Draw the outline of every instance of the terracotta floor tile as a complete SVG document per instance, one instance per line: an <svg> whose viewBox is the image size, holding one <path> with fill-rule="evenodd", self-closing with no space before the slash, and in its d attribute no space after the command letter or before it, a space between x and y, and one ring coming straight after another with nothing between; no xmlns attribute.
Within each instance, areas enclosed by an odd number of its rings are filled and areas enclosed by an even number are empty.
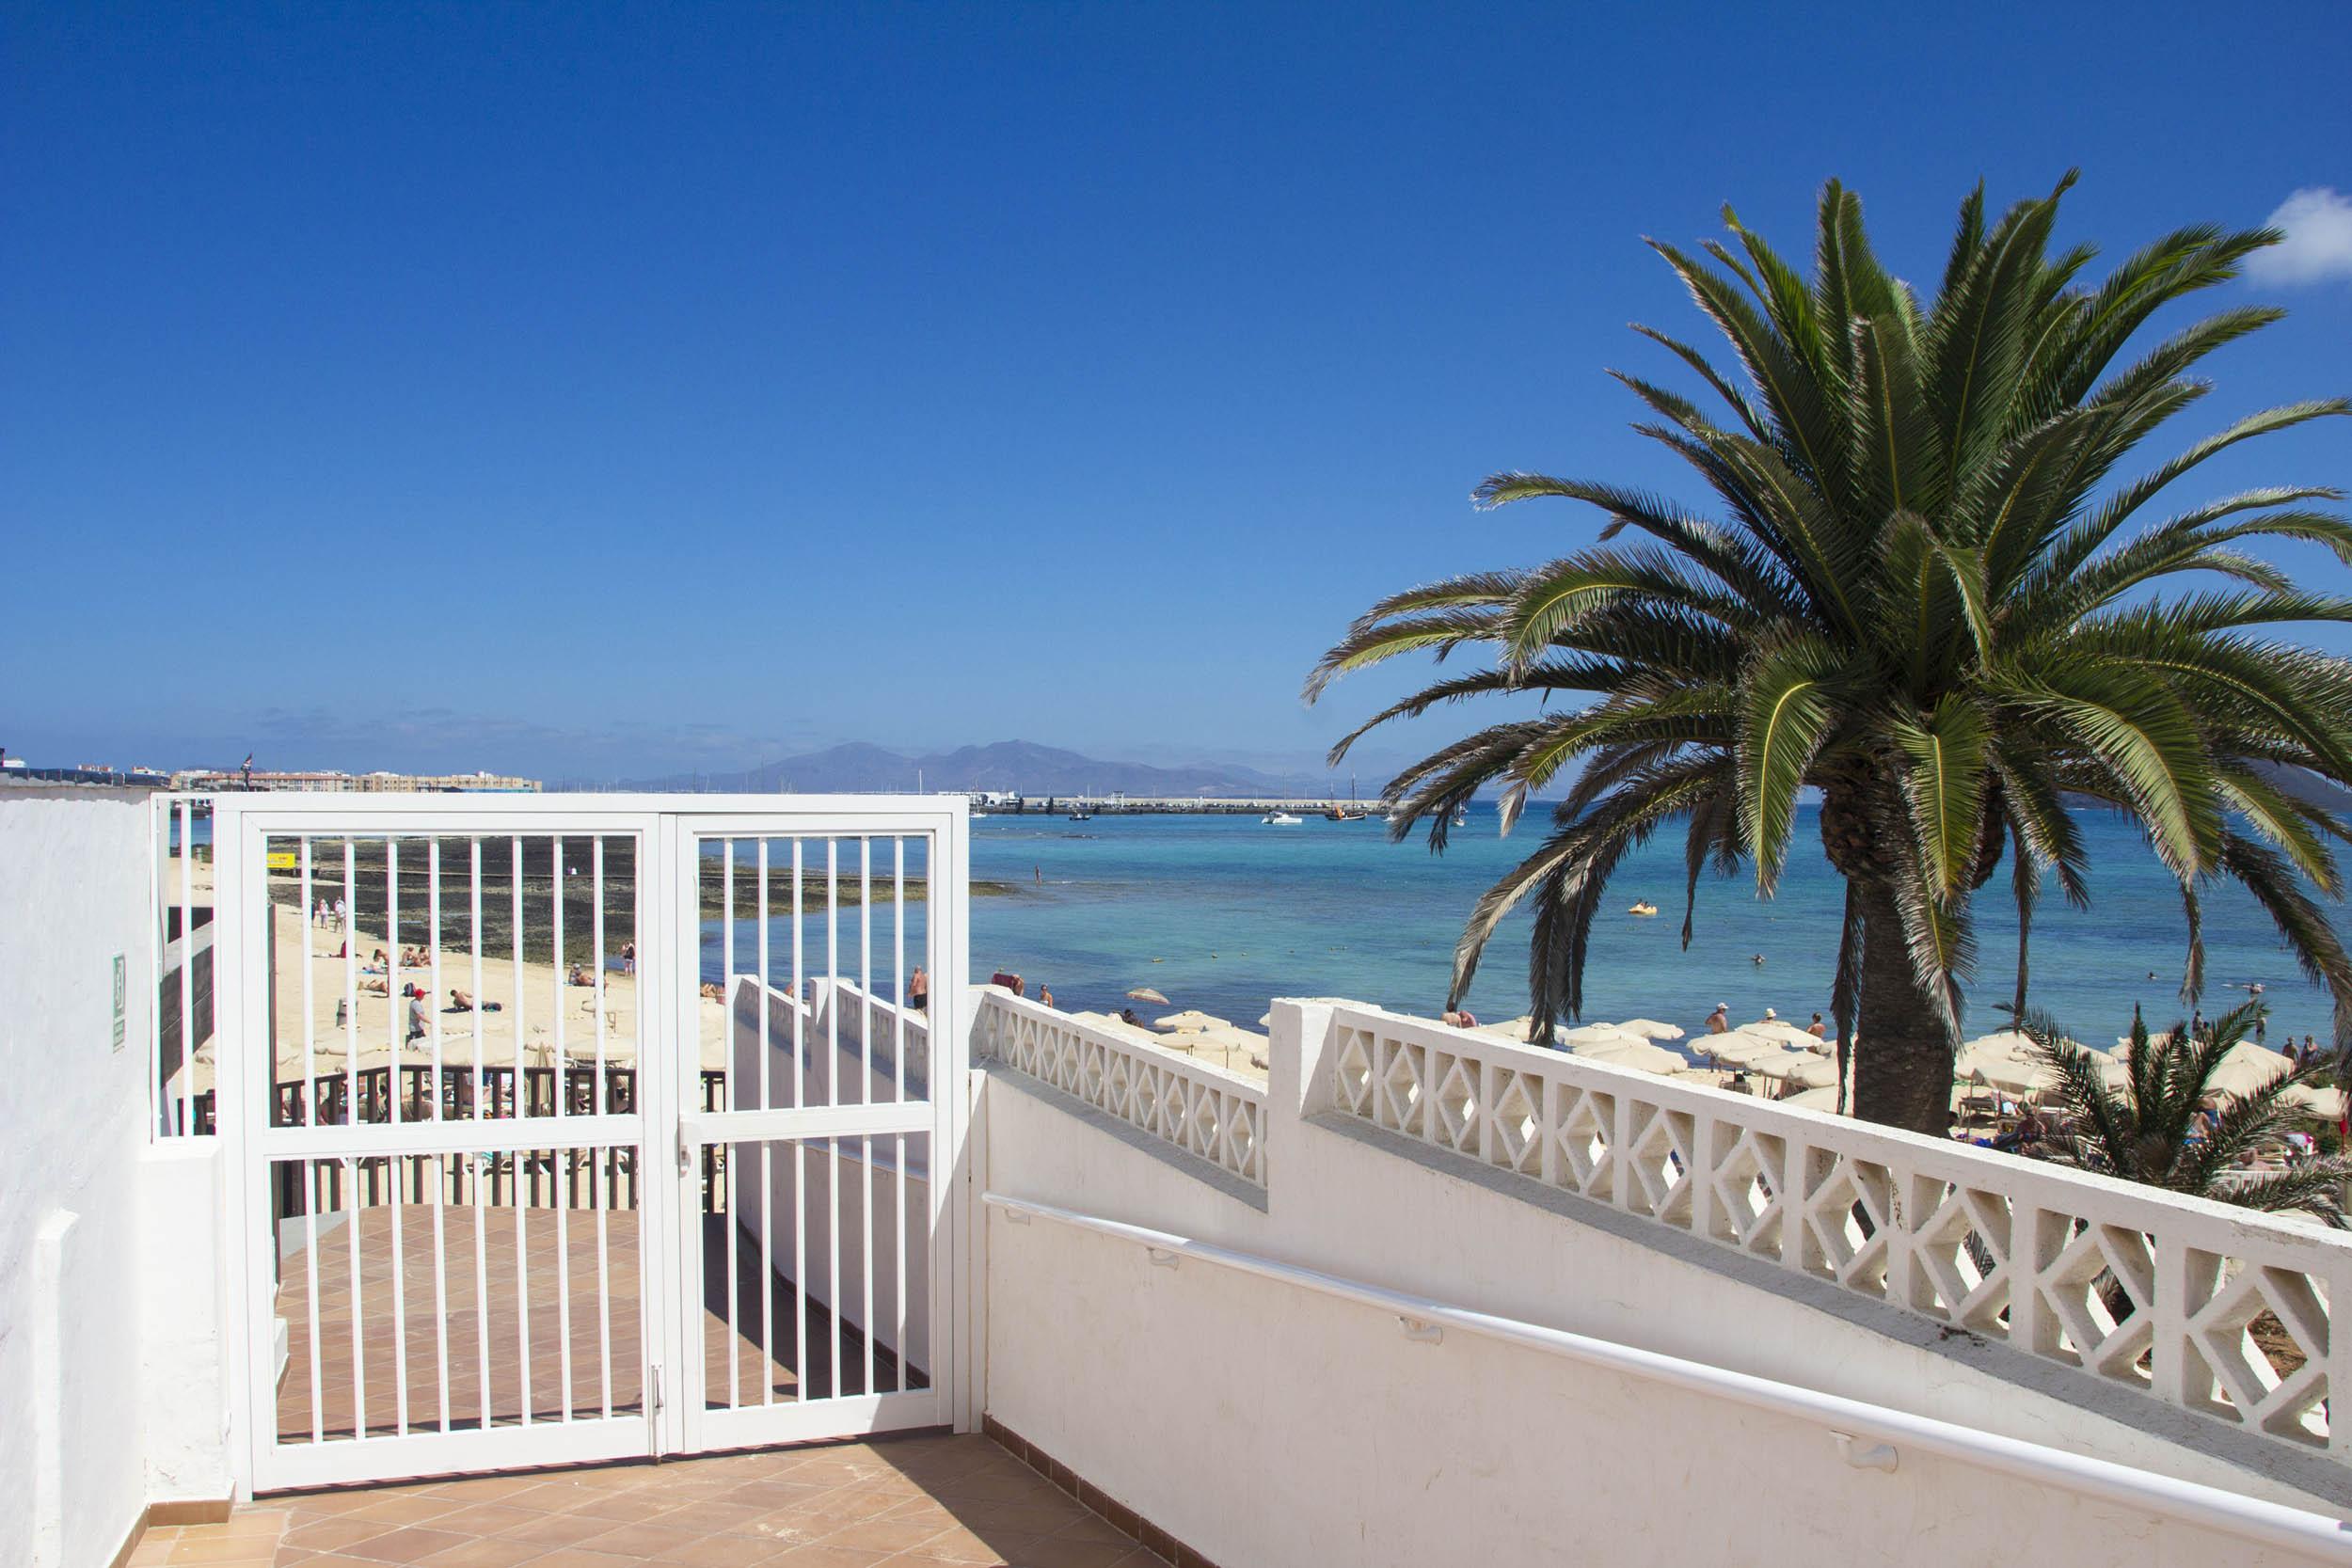
<svg viewBox="0 0 2352 1568"><path fill-rule="evenodd" d="M904 1551L942 1533L946 1527L934 1521L876 1518L851 1525L821 1538L821 1544L876 1549L892 1553Z"/></svg>
<svg viewBox="0 0 2352 1568"><path fill-rule="evenodd" d="M340 1552L398 1528L382 1521L331 1515L294 1522L282 1538L284 1544L324 1552Z"/></svg>
<svg viewBox="0 0 2352 1568"><path fill-rule="evenodd" d="M389 1525L415 1525L454 1512L463 1505L450 1499L409 1494L396 1493L376 1497L365 1506L349 1511L348 1517L384 1521Z"/></svg>
<svg viewBox="0 0 2352 1568"><path fill-rule="evenodd" d="M653 1560L662 1564L682 1564L693 1568L761 1568L799 1544L742 1535L715 1535L695 1539L677 1550L658 1555Z"/></svg>
<svg viewBox="0 0 2352 1568"><path fill-rule="evenodd" d="M604 1533L582 1541L580 1544L589 1549L641 1559L648 1559L707 1537L707 1532L680 1528L660 1521L623 1524Z"/></svg>
<svg viewBox="0 0 2352 1568"><path fill-rule="evenodd" d="M512 1568L546 1554L548 1549L541 1544L512 1539L492 1537L472 1540L418 1560L415 1568ZM282 1560L278 1568L285 1568Z"/></svg>
<svg viewBox="0 0 2352 1568"><path fill-rule="evenodd" d="M230 1537L187 1532L171 1544L166 1561L173 1568L185 1564L217 1568L252 1563L269 1564L278 1545L276 1537Z"/></svg>
<svg viewBox="0 0 2352 1568"><path fill-rule="evenodd" d="M637 1522L650 1519L672 1511L675 1505L656 1496L619 1492L604 1494L590 1492L564 1511L584 1516L609 1520L616 1524Z"/></svg>
<svg viewBox="0 0 2352 1568"><path fill-rule="evenodd" d="M771 1560L777 1568L874 1568L887 1554L855 1548L829 1546L821 1544L796 1547Z"/></svg>
<svg viewBox="0 0 2352 1568"><path fill-rule="evenodd" d="M476 1538L452 1531L421 1526L399 1528L346 1549L347 1554L389 1564L411 1564L431 1554Z"/></svg>
<svg viewBox="0 0 2352 1568"><path fill-rule="evenodd" d="M478 1536L493 1536L541 1516L537 1512L495 1502L476 1501L431 1520L432 1528Z"/></svg>
<svg viewBox="0 0 2352 1568"><path fill-rule="evenodd" d="M611 1529L612 1522L591 1517L564 1513L535 1515L529 1523L516 1526L504 1532L505 1538L537 1544L548 1550L572 1545Z"/></svg>

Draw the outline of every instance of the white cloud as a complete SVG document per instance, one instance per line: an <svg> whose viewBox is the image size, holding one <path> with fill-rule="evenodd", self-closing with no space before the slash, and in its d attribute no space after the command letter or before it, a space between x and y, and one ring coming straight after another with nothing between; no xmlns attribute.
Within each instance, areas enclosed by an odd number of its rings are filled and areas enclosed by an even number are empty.
<svg viewBox="0 0 2352 1568"><path fill-rule="evenodd" d="M2296 190L2270 216L2267 224L2285 232L2284 242L2252 254L2246 262L2249 276L2274 283L2309 283L2352 277L2352 199L2328 186Z"/></svg>

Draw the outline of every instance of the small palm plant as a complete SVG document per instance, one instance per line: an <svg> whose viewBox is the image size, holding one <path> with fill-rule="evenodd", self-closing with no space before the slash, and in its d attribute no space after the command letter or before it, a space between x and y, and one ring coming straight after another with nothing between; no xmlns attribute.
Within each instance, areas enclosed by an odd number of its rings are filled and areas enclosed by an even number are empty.
<svg viewBox="0 0 2352 1568"><path fill-rule="evenodd" d="M2021 1025L2059 1082L2048 1099L2066 1125L2041 1144L2047 1158L2087 1170L2256 1210L2312 1213L2339 1227L2352 1227L2342 1202L2345 1183L2352 1179L2352 1160L2340 1156L2314 1158L2284 1170L2248 1172L2239 1160L2287 1132L2301 1114L2285 1091L2324 1076L2334 1064L2317 1061L2286 1070L2247 1094L2216 1093L2208 1084L2233 1047L2244 1040L2262 1006L2250 1002L2192 1032L2176 1024L2168 1037L2154 1037L2137 1015L2129 1037L2126 1083L2114 1088L2102 1077L2092 1053L2062 1036L2047 1015L2028 1014ZM2209 1120L2199 1115L2210 1101L2214 1108Z"/></svg>

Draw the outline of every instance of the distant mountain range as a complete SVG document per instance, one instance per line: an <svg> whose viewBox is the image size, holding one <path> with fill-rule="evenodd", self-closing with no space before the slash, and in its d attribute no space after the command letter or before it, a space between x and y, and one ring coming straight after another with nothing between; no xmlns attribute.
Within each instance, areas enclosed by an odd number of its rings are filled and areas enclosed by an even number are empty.
<svg viewBox="0 0 2352 1568"><path fill-rule="evenodd" d="M908 791L1016 791L1028 796L1120 794L1152 797L1324 798L1336 791L1330 776L1272 774L1231 764L1166 767L1093 758L1075 752L1014 740L914 756L866 743L849 743L738 772L681 774L626 782L625 790L769 793L850 793Z"/></svg>

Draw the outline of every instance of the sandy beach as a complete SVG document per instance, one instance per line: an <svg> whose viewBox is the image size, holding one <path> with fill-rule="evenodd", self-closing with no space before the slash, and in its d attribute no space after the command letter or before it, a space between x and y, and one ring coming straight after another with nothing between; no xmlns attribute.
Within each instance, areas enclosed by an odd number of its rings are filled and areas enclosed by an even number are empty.
<svg viewBox="0 0 2352 1568"><path fill-rule="evenodd" d="M273 903L276 1070L279 1082L304 1079L306 1042L311 1077L348 1069L383 1067L391 1059L393 1040L405 1033L411 1003L395 993L410 983L428 990L422 1037L404 1041L399 1060L405 1066L468 1066L514 1067L539 1068L607 1064L634 1068L642 1049L637 980L615 965L601 972L602 986L569 984L554 963L491 949L481 955L444 943L436 965L406 966L381 927L354 919L349 924L351 959L342 958L344 934L288 903ZM700 1066L710 1070L726 1066L724 1006L707 995L698 999ZM215 1041L207 1040L198 1046L186 1091L200 1095L215 1086ZM593 939L581 931L567 941L565 971L579 965L595 978ZM199 909L212 903L212 866L199 861L190 867L189 900ZM452 990L464 991L480 1006L469 1011L452 1011ZM177 903L179 862L167 866L166 893ZM168 1092L183 1091L176 1074ZM374 963L380 950L393 962Z"/></svg>

